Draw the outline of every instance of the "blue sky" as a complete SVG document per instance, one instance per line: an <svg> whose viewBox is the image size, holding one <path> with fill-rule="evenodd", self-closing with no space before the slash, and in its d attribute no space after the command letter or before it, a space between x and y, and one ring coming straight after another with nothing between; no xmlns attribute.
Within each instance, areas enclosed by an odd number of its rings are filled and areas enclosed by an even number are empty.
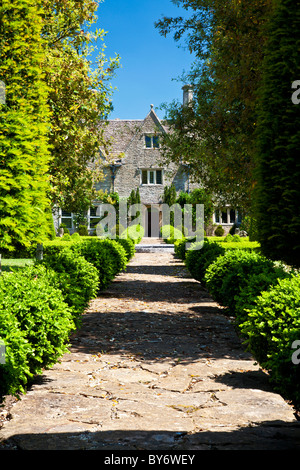
<svg viewBox="0 0 300 470"><path fill-rule="evenodd" d="M160 118L164 117L164 112L157 109L164 101L169 103L175 99L182 100L182 83L176 80L184 70L188 71L194 58L188 51L178 47L171 34L167 39L160 35L153 23L163 16L172 16L187 15L184 10L175 6L170 0L106 0L99 5L97 14L98 18L96 27L107 31L104 41L106 46L105 53L107 57L114 57L116 53L120 55L121 68L117 69L116 76L112 81L112 86L117 88L113 95L113 102L114 110L111 115L111 119L142 119L149 113L151 103Z"/></svg>

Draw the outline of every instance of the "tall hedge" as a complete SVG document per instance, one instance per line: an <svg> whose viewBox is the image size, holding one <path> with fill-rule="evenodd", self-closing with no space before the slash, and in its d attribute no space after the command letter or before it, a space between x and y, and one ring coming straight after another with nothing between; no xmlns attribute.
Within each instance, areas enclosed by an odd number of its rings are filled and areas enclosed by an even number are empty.
<svg viewBox="0 0 300 470"><path fill-rule="evenodd" d="M256 140L257 145L256 170L257 181L255 195L255 208L258 225L258 238L264 255L273 259L280 259L295 266L300 266L300 184L300 161L299 157L300 139L300 106L292 103L292 83L300 78L300 63L299 59L300 41L300 13L299 2L292 0L273 0L273 11L266 29L267 40L263 64L261 86L259 92L259 98Z"/></svg>
<svg viewBox="0 0 300 470"><path fill-rule="evenodd" d="M44 80L43 71L43 63L44 59L41 35L42 21L41 17L40 2L35 0L2 0L0 7L0 80L5 83L6 93L6 100L0 104L0 249L10 251L19 250L43 239L45 234L50 234L50 204L47 197L49 182L47 174L50 157L47 136L49 129L49 119L50 113L47 105L48 93Z"/></svg>

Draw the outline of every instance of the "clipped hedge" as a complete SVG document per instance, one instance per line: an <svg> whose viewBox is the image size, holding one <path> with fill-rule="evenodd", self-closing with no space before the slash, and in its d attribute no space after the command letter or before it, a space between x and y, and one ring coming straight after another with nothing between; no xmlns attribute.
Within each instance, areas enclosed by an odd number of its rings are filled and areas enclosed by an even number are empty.
<svg viewBox="0 0 300 470"><path fill-rule="evenodd" d="M160 233L165 242L169 244L173 244L175 241L176 240L182 239L184 236L181 230L178 229L173 227L172 225L165 225L160 228Z"/></svg>
<svg viewBox="0 0 300 470"><path fill-rule="evenodd" d="M186 252L185 263L193 277L205 285L214 299L223 305L229 307L230 314L235 316L235 324L240 333L244 337L247 347L261 366L268 371L275 388L285 399L290 400L296 409L300 410L300 346L296 352L294 344L299 345L300 337L300 277L289 267L281 263L271 261L249 247L241 249L225 249L225 245L231 245L231 241L223 243L218 242L214 243L205 240L202 250L196 251L190 250ZM244 244L236 243L237 247ZM292 360L295 354L296 362Z"/></svg>
<svg viewBox="0 0 300 470"><path fill-rule="evenodd" d="M144 236L144 229L142 225L138 224L133 224L135 225L130 225L127 229L122 232L120 236L121 239L130 239L136 244L140 243L140 242Z"/></svg>
<svg viewBox="0 0 300 470"><path fill-rule="evenodd" d="M127 260L128 262L134 256L135 252L135 245L132 239L130 238L122 238L116 237L116 241L123 246L124 250L125 249Z"/></svg>
<svg viewBox="0 0 300 470"><path fill-rule="evenodd" d="M264 269L260 272L247 276L247 282L242 284L243 286L239 293L235 295L235 307L234 311L235 317L235 322L238 327L245 321L247 320L248 314L248 309L253 306L258 296L264 291L268 290L277 284L280 279L290 278L291 274L285 270L283 266L274 267L271 269Z"/></svg>
<svg viewBox="0 0 300 470"><path fill-rule="evenodd" d="M80 326L81 322L81 315L88 305L89 301L97 295L99 287L99 275L95 266L86 260L83 256L79 256L73 252L70 248L66 248L55 255L47 255L41 264L55 272L55 276L48 271L48 275L49 281L62 291L66 303L71 307L74 314L76 326Z"/></svg>
<svg viewBox="0 0 300 470"><path fill-rule="evenodd" d="M88 238L79 243L75 243L69 246L71 250L78 255L82 256L98 269L100 291L104 289L111 283L115 276L125 269L127 265L127 257L126 252L122 245L115 240L94 238L89 240Z"/></svg>
<svg viewBox="0 0 300 470"><path fill-rule="evenodd" d="M50 367L68 350L68 337L81 325L81 316L90 299L96 296L99 290L105 288L119 272L126 268L128 260L134 253L134 243L130 240L118 240L100 239L93 237L71 237L67 240L60 239L45 243L43 260L19 269L17 272L5 273L0 277L0 338L6 348L6 357L5 364L0 364L0 395L22 393L30 381L45 368Z"/></svg>
<svg viewBox="0 0 300 470"><path fill-rule="evenodd" d="M254 252L242 250L229 250L219 257L208 266L205 273L204 280L206 286L214 299L222 305L228 307L234 312L236 297L245 286L247 286L249 276L257 275L263 272L269 272L274 269L273 262Z"/></svg>
<svg viewBox="0 0 300 470"><path fill-rule="evenodd" d="M62 292L49 283L46 276L32 276L32 267L26 267L16 273L4 273L0 278L0 336L6 347L6 359L5 364L0 364L0 386L1 394L14 394L20 391L24 391L24 387L33 376L41 372L43 368L50 367L68 350L68 341L70 333L76 329L72 311L64 300Z"/></svg>
<svg viewBox="0 0 300 470"><path fill-rule="evenodd" d="M294 362L292 356L295 351L293 348L293 342L300 339L300 277L294 275L290 278L286 279L279 279L277 284L268 290L263 292L257 298L254 304L248 311L248 315L247 319L241 326L241 331L245 335L248 348L263 368L269 371L271 380L274 384L274 388L287 399L292 401L296 408L300 410L300 364Z"/></svg>
<svg viewBox="0 0 300 470"><path fill-rule="evenodd" d="M195 249L197 244L192 244L190 248L186 253L185 262L186 266L193 277L204 284L205 280L204 278L206 270L211 263L219 256L225 254L225 249L216 243L209 242L205 240L201 249L202 243L198 241L200 249Z"/></svg>

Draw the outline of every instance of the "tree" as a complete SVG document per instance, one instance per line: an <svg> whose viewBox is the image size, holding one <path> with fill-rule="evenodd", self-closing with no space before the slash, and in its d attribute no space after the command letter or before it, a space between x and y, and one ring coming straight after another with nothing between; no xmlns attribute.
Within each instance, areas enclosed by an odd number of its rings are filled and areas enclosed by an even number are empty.
<svg viewBox="0 0 300 470"><path fill-rule="evenodd" d="M162 149L165 162L189 163L191 177L202 185L218 199L218 204L227 203L249 210L251 203L254 163L253 158L256 99L256 92L260 77L260 71L263 54L262 47L265 41L263 27L271 7L271 0L255 0L251 2L232 0L225 2L221 0L176 0L172 2L192 12L186 21L182 17L174 18L163 18L155 24L163 36L175 31L174 37L176 41L186 39L189 50L197 56L192 70L181 79L192 84L194 89L194 101L189 107L176 102L164 105L172 132L165 136Z"/></svg>
<svg viewBox="0 0 300 470"><path fill-rule="evenodd" d="M50 168L52 191L52 203L73 212L80 212L87 210L95 196L95 183L103 177L99 148L108 146L103 137L103 126L99 126L111 110L111 95L112 91L109 81L119 63L118 57L106 61L103 42L104 30L89 31L96 19L96 12L98 5L95 1L87 0L78 1L70 0L43 0L44 10L44 23L42 34L46 44L45 51L47 73L45 78L50 89L49 98L49 105L52 111L51 128L49 136L53 158ZM98 54L95 60L94 54Z"/></svg>
<svg viewBox="0 0 300 470"><path fill-rule="evenodd" d="M259 94L258 117L256 135L256 172L255 207L257 222L258 237L264 254L273 259L280 259L292 265L300 267L300 211L299 207L300 193L299 181L300 177L300 163L299 158L300 136L299 121L300 107L292 102L292 82L300 76L299 54L300 46L299 34L300 20L299 2L295 2L291 0L274 0L273 12L266 27L267 40L264 57L262 79Z"/></svg>
<svg viewBox="0 0 300 470"><path fill-rule="evenodd" d="M0 249L10 251L21 250L50 236L50 202L48 198L49 184L48 169L51 162L48 139L50 112L47 104L48 98L48 90L45 83L44 72L42 68L44 48L41 34L42 26L41 7L39 1L29 0L17 0L13 2L2 0L0 9L0 80L6 84L6 104L0 104Z"/></svg>

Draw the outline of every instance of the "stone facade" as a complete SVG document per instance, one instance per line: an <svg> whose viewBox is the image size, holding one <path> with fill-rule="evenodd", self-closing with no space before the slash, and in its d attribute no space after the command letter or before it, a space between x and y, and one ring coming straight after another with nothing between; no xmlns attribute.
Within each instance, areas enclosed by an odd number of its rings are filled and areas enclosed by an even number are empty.
<svg viewBox="0 0 300 470"><path fill-rule="evenodd" d="M144 120L123 120L117 119L101 122L101 129L104 135L104 141L108 143L105 148L99 149L104 163L104 179L96 185L96 190L108 193L116 192L121 199L127 199L130 195L131 191L139 188L141 203L150 210L155 210L163 201L164 188L173 184L178 192L189 192L200 186L191 182L189 177L188 166L171 163L167 167L163 163L160 148L160 136L169 132L168 123L159 119L151 105L149 112ZM234 223L238 221L238 212L227 208L222 211L216 211L213 217L213 225L222 225L227 234ZM70 232L74 232L73 215L59 210L55 219L56 230L63 221L68 227ZM93 207L88 211L87 218L89 231L93 232L93 220L99 220L99 210L97 206L101 203L96 200ZM186 84L183 88L183 105L188 106L193 97L192 88ZM146 214L145 226L150 225L150 218Z"/></svg>
<svg viewBox="0 0 300 470"><path fill-rule="evenodd" d="M152 105L150 111L144 120L140 121L135 120L127 121L116 120L108 121L106 125L104 135L110 141L109 158L110 162L105 170L105 180L97 184L97 189L109 192L117 192L121 198L127 198L133 189L139 188L142 204L149 205L162 203L162 198L165 186L175 185L177 191L186 191L192 188L189 179L188 173L185 167L172 164L167 167L163 166L159 145L159 136L169 131L166 124L158 118Z"/></svg>

